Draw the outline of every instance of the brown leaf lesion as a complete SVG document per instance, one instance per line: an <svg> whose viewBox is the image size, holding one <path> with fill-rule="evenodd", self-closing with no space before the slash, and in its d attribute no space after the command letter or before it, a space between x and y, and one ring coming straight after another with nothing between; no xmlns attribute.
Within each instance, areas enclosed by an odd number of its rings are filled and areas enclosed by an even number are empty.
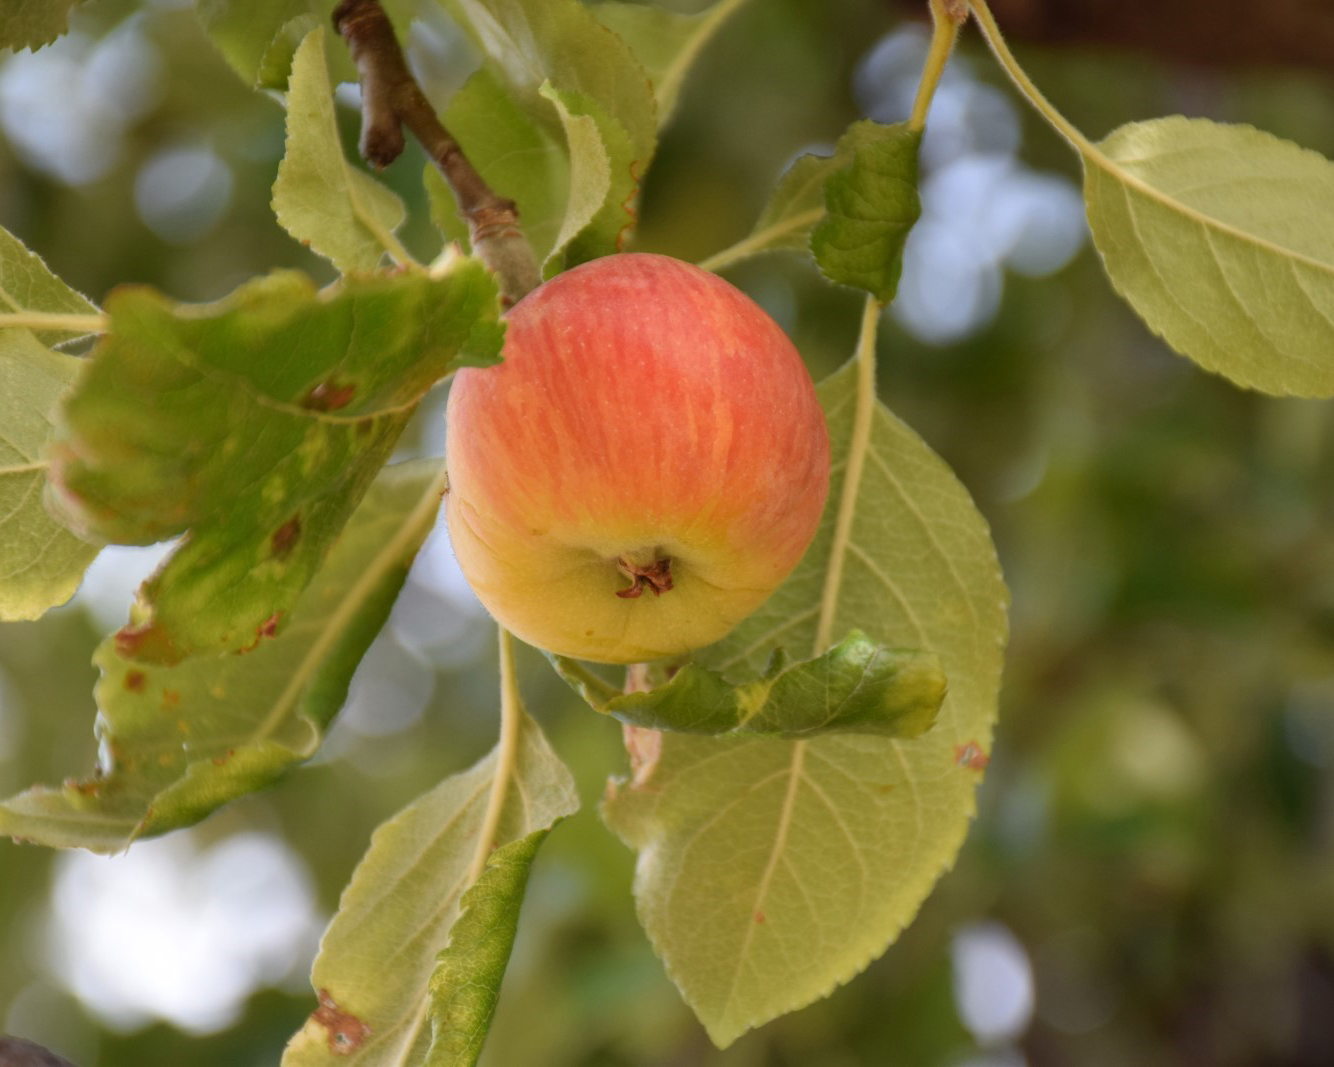
<svg viewBox="0 0 1334 1067"><path fill-rule="evenodd" d="M356 384L338 382L331 379L312 387L300 403L303 408L322 413L340 410L350 404L357 392Z"/></svg>
<svg viewBox="0 0 1334 1067"><path fill-rule="evenodd" d="M319 1006L310 1017L311 1021L323 1027L327 1034L327 1044L330 1051L337 1055L349 1055L361 1047L371 1031L370 1027L356 1016L341 1009L327 989L319 989L318 994Z"/></svg>

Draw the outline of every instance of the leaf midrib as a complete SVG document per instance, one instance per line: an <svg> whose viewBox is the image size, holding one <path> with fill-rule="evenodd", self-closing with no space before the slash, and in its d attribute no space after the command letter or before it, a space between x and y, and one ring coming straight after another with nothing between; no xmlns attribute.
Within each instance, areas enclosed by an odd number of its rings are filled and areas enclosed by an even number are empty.
<svg viewBox="0 0 1334 1067"><path fill-rule="evenodd" d="M1253 232L1245 230L1190 206L1167 192L1159 189L1124 168L1092 142L1084 138L1079 146L1086 161L1094 164L1120 184L1127 186L1166 209L1177 213L1207 230L1212 229L1278 257L1302 264L1321 273L1334 277L1334 265L1278 243Z"/></svg>

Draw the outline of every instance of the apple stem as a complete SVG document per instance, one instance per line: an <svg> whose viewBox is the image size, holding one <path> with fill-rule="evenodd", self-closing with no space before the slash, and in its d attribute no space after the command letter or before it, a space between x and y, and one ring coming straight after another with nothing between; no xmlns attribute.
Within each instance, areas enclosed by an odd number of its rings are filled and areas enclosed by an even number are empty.
<svg viewBox="0 0 1334 1067"><path fill-rule="evenodd" d="M631 586L616 592L616 596L627 599L634 599L640 597L646 587L655 597L673 589L670 557L660 557L645 565L636 564L622 555L617 561L617 568L634 582Z"/></svg>
<svg viewBox="0 0 1334 1067"><path fill-rule="evenodd" d="M516 202L495 194L464 154L460 146L439 119L409 69L391 23L378 0L342 0L333 12L333 24L347 44L358 69L362 88L362 132L359 147L364 158L379 170L399 157L404 147L404 125L416 137L453 192L461 216L468 224L473 251L498 277L503 301L509 307L542 281L536 256L521 230Z"/></svg>

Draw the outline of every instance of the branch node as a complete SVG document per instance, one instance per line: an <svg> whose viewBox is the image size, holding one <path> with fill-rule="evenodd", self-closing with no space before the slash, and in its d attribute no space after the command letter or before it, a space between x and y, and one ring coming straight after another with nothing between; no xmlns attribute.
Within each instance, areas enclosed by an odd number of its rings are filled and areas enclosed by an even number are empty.
<svg viewBox="0 0 1334 1067"><path fill-rule="evenodd" d="M341 0L333 12L333 25L346 42L357 67L362 87L362 132L359 146L364 158L375 167L384 168L401 154L405 143L402 129L405 125L422 146L453 192L462 218L468 223L473 251L498 277L502 298L508 307L542 281L535 254L523 235L515 202L495 194L467 159L460 146L441 122L408 68L391 23L378 0Z"/></svg>

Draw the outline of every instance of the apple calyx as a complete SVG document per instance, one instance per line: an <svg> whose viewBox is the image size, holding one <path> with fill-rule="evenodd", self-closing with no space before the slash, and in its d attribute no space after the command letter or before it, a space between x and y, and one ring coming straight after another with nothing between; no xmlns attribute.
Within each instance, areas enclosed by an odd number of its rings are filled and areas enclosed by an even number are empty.
<svg viewBox="0 0 1334 1067"><path fill-rule="evenodd" d="M617 568L633 581L632 585L615 593L619 598L633 599L641 596L646 587L655 597L673 589L670 557L658 557L646 565L636 564L623 555L617 561Z"/></svg>

